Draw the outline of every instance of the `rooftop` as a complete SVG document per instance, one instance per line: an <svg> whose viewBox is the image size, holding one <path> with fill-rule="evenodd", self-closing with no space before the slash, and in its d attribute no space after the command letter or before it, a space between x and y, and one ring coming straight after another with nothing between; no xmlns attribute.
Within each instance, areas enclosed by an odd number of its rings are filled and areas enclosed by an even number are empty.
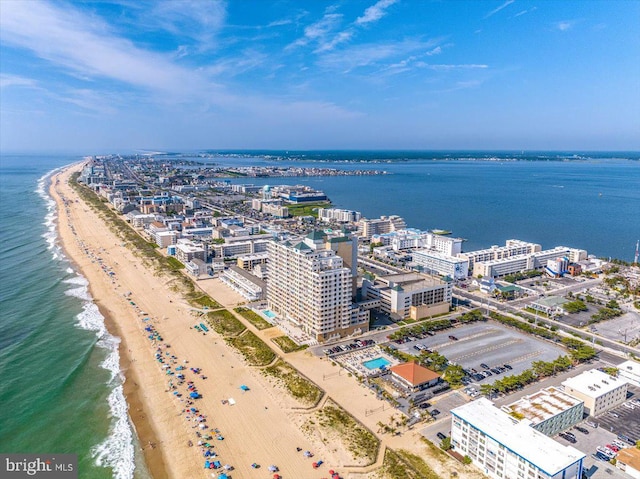
<svg viewBox="0 0 640 479"><path fill-rule="evenodd" d="M626 448L621 450L620 450L617 457L617 461L621 462L634 469L640 471L640 449L634 448Z"/></svg>
<svg viewBox="0 0 640 479"><path fill-rule="evenodd" d="M549 387L531 395L523 397L519 400L502 408L506 413L513 413L529 420L533 425L538 424L567 410L583 402L553 387Z"/></svg>
<svg viewBox="0 0 640 479"><path fill-rule="evenodd" d="M627 383L627 381L621 378L615 378L603 372L596 369L592 369L572 378L565 380L562 384L590 397L598 397L606 394L614 390Z"/></svg>
<svg viewBox="0 0 640 479"><path fill-rule="evenodd" d="M536 304L547 307L554 307L561 306L569 301L564 298L557 296L550 296L541 298L535 301Z"/></svg>
<svg viewBox="0 0 640 479"><path fill-rule="evenodd" d="M528 422L519 422L493 405L487 398L481 398L456 408L451 411L454 416L463 419L488 436L542 470L548 475L554 475L587 456L571 446L564 446L529 426Z"/></svg>
<svg viewBox="0 0 640 479"><path fill-rule="evenodd" d="M431 370L413 362L409 362L390 367L391 372L401 377L411 383L414 387L441 377L440 375Z"/></svg>

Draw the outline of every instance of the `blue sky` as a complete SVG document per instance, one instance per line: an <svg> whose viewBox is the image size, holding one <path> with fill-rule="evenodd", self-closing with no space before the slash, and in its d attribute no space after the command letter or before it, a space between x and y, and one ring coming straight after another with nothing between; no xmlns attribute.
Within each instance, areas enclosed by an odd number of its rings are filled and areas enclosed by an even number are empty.
<svg viewBox="0 0 640 479"><path fill-rule="evenodd" d="M0 1L0 151L72 151L90 154L141 149L178 150L241 148L256 149L519 149L640 150L640 1L505 0L443 1L376 0L362 1L156 1L122 0L111 2L4 0Z"/></svg>

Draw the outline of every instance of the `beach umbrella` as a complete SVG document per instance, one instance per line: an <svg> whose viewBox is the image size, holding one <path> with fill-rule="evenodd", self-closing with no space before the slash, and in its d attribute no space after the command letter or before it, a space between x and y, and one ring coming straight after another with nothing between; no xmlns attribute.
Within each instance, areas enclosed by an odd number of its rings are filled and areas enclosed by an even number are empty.
<svg viewBox="0 0 640 479"><path fill-rule="evenodd" d="M277 466L273 465L270 465L269 468L268 468L270 472L276 472L278 470Z"/></svg>

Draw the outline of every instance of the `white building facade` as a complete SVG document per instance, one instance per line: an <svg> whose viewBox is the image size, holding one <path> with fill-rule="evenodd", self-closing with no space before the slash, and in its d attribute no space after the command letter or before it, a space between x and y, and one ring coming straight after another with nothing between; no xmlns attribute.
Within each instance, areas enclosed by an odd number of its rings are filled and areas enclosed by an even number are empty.
<svg viewBox="0 0 640 479"><path fill-rule="evenodd" d="M572 378L565 380L562 384L566 393L571 395L584 401L584 410L591 416L598 416L607 411L621 404L626 400L628 385L627 381L623 378L616 378L596 369L592 369Z"/></svg>
<svg viewBox="0 0 640 479"><path fill-rule="evenodd" d="M496 479L581 479L585 454L570 446L564 446L534 429L525 421L519 421L496 407L487 398L481 398L452 410L451 443L455 451L470 458L473 464L490 477Z"/></svg>
<svg viewBox="0 0 640 479"><path fill-rule="evenodd" d="M468 260L465 258L459 258L435 251L425 250L417 250L412 253L412 261L417 265L422 267L425 272L436 273L443 276L448 276L454 279L463 279L468 277Z"/></svg>

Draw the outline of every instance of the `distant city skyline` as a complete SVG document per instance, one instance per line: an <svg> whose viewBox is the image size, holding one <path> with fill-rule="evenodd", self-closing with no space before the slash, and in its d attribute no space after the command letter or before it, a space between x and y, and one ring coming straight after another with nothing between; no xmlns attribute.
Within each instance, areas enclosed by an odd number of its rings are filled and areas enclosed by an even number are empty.
<svg viewBox="0 0 640 479"><path fill-rule="evenodd" d="M363 149L640 150L640 38L637 33L640 1L532 1L528 0L446 1L373 0L365 1L146 1L78 2L1 0L0 13L0 151L101 153L138 150L259 149Z"/></svg>

